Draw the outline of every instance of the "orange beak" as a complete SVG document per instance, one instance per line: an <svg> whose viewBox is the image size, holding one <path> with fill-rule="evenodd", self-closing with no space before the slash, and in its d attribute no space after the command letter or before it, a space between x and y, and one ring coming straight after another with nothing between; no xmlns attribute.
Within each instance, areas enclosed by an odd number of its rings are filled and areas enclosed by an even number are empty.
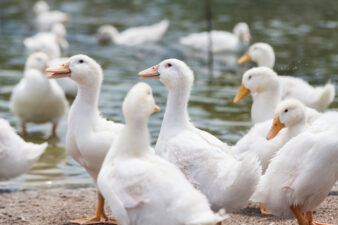
<svg viewBox="0 0 338 225"><path fill-rule="evenodd" d="M273 119L273 123L271 128L270 129L270 130L267 135L266 139L269 140L273 138L279 133L281 129L285 127L286 126L282 123L280 121L279 117L277 117Z"/></svg>
<svg viewBox="0 0 338 225"><path fill-rule="evenodd" d="M66 77L70 77L71 75L71 71L69 67L70 62L68 62L58 66L46 68L46 72L51 73L53 73L47 78L51 79L62 78Z"/></svg>
<svg viewBox="0 0 338 225"><path fill-rule="evenodd" d="M141 79L152 79L156 78L159 79L160 75L159 71L158 73L159 65L155 65L157 66L153 66L138 73L138 75L139 75Z"/></svg>
<svg viewBox="0 0 338 225"><path fill-rule="evenodd" d="M246 88L242 83L240 87L240 88L237 93L237 94L234 99L233 102L234 104L235 102L235 104L239 102L243 99L250 94L250 90Z"/></svg>
<svg viewBox="0 0 338 225"><path fill-rule="evenodd" d="M156 112L160 111L160 110L159 106L155 105L154 111Z"/></svg>
<svg viewBox="0 0 338 225"><path fill-rule="evenodd" d="M251 56L250 58L249 52L245 53L237 62L239 64L241 64L251 61Z"/></svg>

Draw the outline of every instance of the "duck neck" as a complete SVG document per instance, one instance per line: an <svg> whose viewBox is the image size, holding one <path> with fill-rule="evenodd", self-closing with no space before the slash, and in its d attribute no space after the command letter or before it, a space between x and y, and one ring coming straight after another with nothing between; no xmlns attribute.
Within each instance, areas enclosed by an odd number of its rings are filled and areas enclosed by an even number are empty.
<svg viewBox="0 0 338 225"><path fill-rule="evenodd" d="M286 135L286 141L287 141L301 133L307 128L306 119L304 118L303 120L292 126L288 127Z"/></svg>
<svg viewBox="0 0 338 225"><path fill-rule="evenodd" d="M263 92L261 92L253 94L253 102L251 110L251 115L252 123L255 124L259 122L262 122L273 118L275 108L279 102L280 100L280 92L279 85L276 86L271 88Z"/></svg>
<svg viewBox="0 0 338 225"><path fill-rule="evenodd" d="M94 83L90 85L80 84L78 84L78 90L76 98L73 104L75 108L76 107L82 107L81 111L84 110L89 110L86 112L93 112L98 113L98 104L99 94L101 86L101 83ZM82 108L84 107L85 109Z"/></svg>
<svg viewBox="0 0 338 225"><path fill-rule="evenodd" d="M138 117L134 117L131 121L126 120L126 124L122 132L119 140L118 149L116 149L118 155L123 157L133 157L142 155L149 152L150 144L149 146L150 138L149 132L147 124L149 120L144 118Z"/></svg>
<svg viewBox="0 0 338 225"><path fill-rule="evenodd" d="M168 94L166 110L164 116L162 124L162 127L173 127L188 126L189 124L189 117L187 109L188 102L192 85L189 86L181 85L183 87L178 87L174 89L169 89L169 94Z"/></svg>

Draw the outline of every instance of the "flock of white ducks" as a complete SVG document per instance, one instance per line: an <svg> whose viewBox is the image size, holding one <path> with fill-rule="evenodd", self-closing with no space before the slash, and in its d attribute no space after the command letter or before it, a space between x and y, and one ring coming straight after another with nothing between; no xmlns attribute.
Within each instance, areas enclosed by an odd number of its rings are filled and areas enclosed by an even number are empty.
<svg viewBox="0 0 338 225"><path fill-rule="evenodd" d="M251 93L253 100L251 111L252 128L233 146L227 145L214 136L195 127L190 120L187 108L194 77L192 70L182 60L168 59L139 73L142 79L159 79L169 90L166 108L158 140L154 152L149 143L148 120L151 114L158 110L149 85L139 82L128 93L123 104L123 109L126 125L108 121L100 115L98 107L99 95L103 78L102 67L87 55L77 55L70 58L61 58L61 53L68 48L63 24L69 20L68 16L59 11L51 11L45 2L39 1L35 7L37 27L41 32L25 40L26 49L32 53L27 60L23 78L13 90L10 107L22 124L22 135L26 136L26 122L41 123L52 122L52 135L56 135L57 124L68 108L65 91L76 97L69 111L66 144L67 152L89 173L98 189L98 200L95 217L72 220L73 223L84 224L106 223L126 225L165 224L171 225L188 224L221 224L227 217L224 211L236 211L246 206L249 200L260 203L262 212L266 209L276 216L295 216L300 225L320 224L313 220L312 211L323 201L338 178L338 143L336 136L338 129L338 112L321 112L333 101L335 90L332 84L314 88L302 79L289 76L278 76L273 70L275 56L272 47L264 43L253 44L245 55L238 60L239 64L252 60L260 67L250 69L243 74L242 84L234 100L236 104ZM27 143L15 133L7 121L0 119L0 143L0 179L18 176L30 169L47 147L47 143L39 144ZM98 40L102 43L110 42L122 45L138 45L159 40L168 28L170 21L164 20L151 26L131 28L120 33L110 25L102 26L98 32ZM214 43L212 52L225 51L236 52L249 45L250 33L246 23L238 23L233 33L213 30L210 34ZM191 35L180 40L181 44L206 51L208 34L204 32ZM103 211L105 198L115 218L109 219ZM68 85L68 89L54 81L55 77ZM47 70L51 75L47 78L46 69L47 65L51 66Z"/></svg>
<svg viewBox="0 0 338 225"><path fill-rule="evenodd" d="M208 199L189 182L179 168L154 153L149 143L148 118L154 112L160 109L155 103L150 86L144 83L137 83L128 93L123 104L123 112L126 124L121 133L110 149L102 166L98 179L98 186L107 200L114 216L121 225L137 224L142 225L160 225L164 223L168 225L187 224L215 224L227 218L222 210L216 214L210 209Z"/></svg>

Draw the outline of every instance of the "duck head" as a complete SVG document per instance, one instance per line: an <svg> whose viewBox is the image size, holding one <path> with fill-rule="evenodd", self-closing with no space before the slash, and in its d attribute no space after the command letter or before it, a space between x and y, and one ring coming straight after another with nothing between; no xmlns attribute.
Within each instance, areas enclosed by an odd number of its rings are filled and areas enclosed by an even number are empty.
<svg viewBox="0 0 338 225"><path fill-rule="evenodd" d="M246 53L238 60L238 64L242 64L246 62L252 61L257 63L259 67L260 66L264 66L272 69L275 63L275 56L273 48L268 44L264 43L256 43L252 45L251 45L247 53Z"/></svg>
<svg viewBox="0 0 338 225"><path fill-rule="evenodd" d="M147 84L143 82L139 82L132 87L125 98L124 102L123 103L123 113L127 124L134 121L138 119L143 120L147 120L150 116L152 114L155 112L160 110L160 109L155 103L155 101L152 94L152 90L150 86Z"/></svg>
<svg viewBox="0 0 338 225"><path fill-rule="evenodd" d="M193 83L194 77L192 70L183 62L177 59L166 59L159 64L151 67L138 73L142 79L158 79L170 90L187 87L191 87Z"/></svg>
<svg viewBox="0 0 338 225"><path fill-rule="evenodd" d="M33 9L36 14L45 13L43 12L48 12L49 10L49 5L44 1L39 1L34 5Z"/></svg>
<svg viewBox="0 0 338 225"><path fill-rule="evenodd" d="M301 123L305 122L306 115L305 114L305 106L299 101L295 99L288 99L279 103L277 107L276 108L272 125L270 131L268 132L267 139L269 140L275 137L284 127L291 128Z"/></svg>
<svg viewBox="0 0 338 225"><path fill-rule="evenodd" d="M234 103L238 103L239 102L251 93L253 94L258 93L264 92L270 90L279 88L278 76L272 69L265 67L258 67L250 69L243 74L241 87L238 91L236 96L233 101Z"/></svg>
<svg viewBox="0 0 338 225"><path fill-rule="evenodd" d="M89 57L85 55L76 55L69 58L68 62L56 67L51 67L46 70L49 73L53 73L49 77L49 79L61 78L68 77L80 84L87 85L91 85L101 83L103 79L103 72L101 67L96 61Z"/></svg>
<svg viewBox="0 0 338 225"><path fill-rule="evenodd" d="M98 43L104 45L112 43L112 42L115 43L117 39L118 35L119 34L117 29L114 26L110 25L104 25L100 27L99 28L97 34L97 39Z"/></svg>
<svg viewBox="0 0 338 225"><path fill-rule="evenodd" d="M48 57L45 53L41 52L34 52L36 53L32 53L28 58L25 65L26 69L35 69L40 71L44 74L45 74L45 70L48 66Z"/></svg>
<svg viewBox="0 0 338 225"><path fill-rule="evenodd" d="M249 27L246 23L242 22L236 24L233 30L233 32L241 41L245 43L249 43L251 39L251 37Z"/></svg>

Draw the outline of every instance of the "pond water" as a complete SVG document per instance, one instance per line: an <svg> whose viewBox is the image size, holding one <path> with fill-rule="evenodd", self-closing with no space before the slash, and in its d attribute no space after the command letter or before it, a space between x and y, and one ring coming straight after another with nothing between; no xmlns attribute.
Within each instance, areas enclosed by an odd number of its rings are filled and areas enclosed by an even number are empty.
<svg viewBox="0 0 338 225"><path fill-rule="evenodd" d="M52 9L58 9L68 13L71 17L71 21L68 25L69 56L80 53L88 55L98 61L103 67L105 76L102 88L99 107L103 115L112 121L123 122L121 107L124 96L132 85L139 81L137 75L139 71L154 65L167 58L178 58L186 61L195 73L195 82L189 106L189 112L192 120L197 127L207 130L227 143L233 144L250 128L250 114L251 98L247 99L237 105L232 104L232 100L239 86L243 72L254 64L240 66L227 64L227 60L235 61L239 55L230 56L216 55L214 77L208 76L208 67L201 54L179 45L178 39L188 34L205 30L205 1L154 0L150 1L137 0L129 1L116 0L112 1L106 0L91 1L69 0L52 1L48 1ZM269 42L276 50L276 71L280 74L291 74L304 79L315 85L324 84L328 80L338 84L338 15L336 2L327 0L310 2L306 0L295 1L287 0L282 2L275 0L258 1L214 0L212 4L213 28L220 30L231 30L236 22L244 21L248 23L252 33L252 42ZM6 0L0 2L0 117L8 120L19 130L18 121L9 110L9 99L13 88L22 76L26 56L23 44L23 39L35 33L32 8L35 1ZM73 188L92 185L91 180L85 171L65 151L66 115L58 128L59 138L49 138L50 125L39 125L29 124L27 141L39 143L48 141L49 147L42 157L30 172L17 178L0 182L0 188L18 189L29 188L49 188L62 187ZM150 44L135 48L111 45L102 47L96 44L95 33L100 25L108 23L113 24L121 31L129 27L151 24L159 21L164 18L169 19L171 23L168 31L158 44ZM152 137L152 145L156 142L165 108L167 89L158 80L150 80L156 101L162 110L152 116L149 125ZM338 109L338 97L330 107Z"/></svg>

